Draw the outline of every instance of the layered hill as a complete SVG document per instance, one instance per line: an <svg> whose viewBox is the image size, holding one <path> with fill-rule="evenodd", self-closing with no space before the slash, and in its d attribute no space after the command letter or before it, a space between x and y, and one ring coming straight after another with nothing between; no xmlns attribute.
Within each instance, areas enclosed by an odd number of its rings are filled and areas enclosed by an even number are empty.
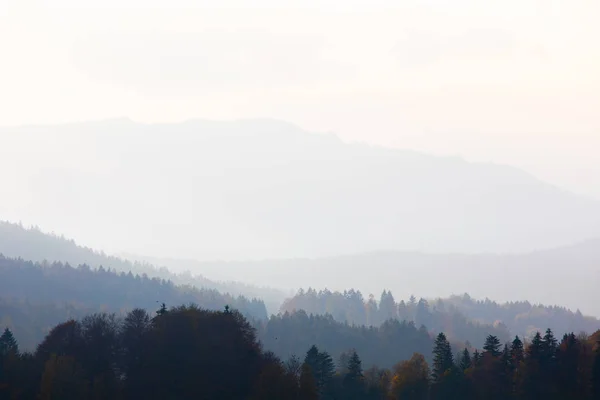
<svg viewBox="0 0 600 400"><path fill-rule="evenodd" d="M40 225L44 230L54 230L106 251L200 259L227 259L317 257L379 250L476 253L487 252L521 252L561 246L600 235L600 203L558 189L520 170L502 165L470 163L458 158L435 157L413 152L344 142L332 135L312 134L290 124L272 120L208 121L196 120L178 124L143 125L125 119L64 125L0 128L0 178L4 183L0 189L0 218Z"/></svg>

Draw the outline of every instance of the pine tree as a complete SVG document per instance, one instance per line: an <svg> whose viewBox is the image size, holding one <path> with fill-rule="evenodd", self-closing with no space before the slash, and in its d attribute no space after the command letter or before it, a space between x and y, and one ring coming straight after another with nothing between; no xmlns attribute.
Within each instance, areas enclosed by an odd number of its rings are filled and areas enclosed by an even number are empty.
<svg viewBox="0 0 600 400"><path fill-rule="evenodd" d="M541 380L547 383L542 386L543 394L544 398L549 399L554 399L557 394L557 358L558 344L553 332L549 329L547 329L542 340L542 355L540 364Z"/></svg>
<svg viewBox="0 0 600 400"><path fill-rule="evenodd" d="M534 360L539 362L542 355L543 349L543 341L540 332L536 332L531 342L526 351L527 355L526 359L532 361L530 360Z"/></svg>
<svg viewBox="0 0 600 400"><path fill-rule="evenodd" d="M517 335L511 345L510 353L511 357L511 361L514 367L518 369L520 365L524 359L524 347L523 343Z"/></svg>
<svg viewBox="0 0 600 400"><path fill-rule="evenodd" d="M556 339L553 333L550 329L547 329L543 338L542 343L542 347L544 362L549 368L555 363L556 355L558 348L558 344Z"/></svg>
<svg viewBox="0 0 600 400"><path fill-rule="evenodd" d="M489 335L486 339L485 343L483 347L484 351L484 353L487 353L494 357L499 357L501 354L500 348L501 346L499 339L495 336L493 335Z"/></svg>
<svg viewBox="0 0 600 400"><path fill-rule="evenodd" d="M310 367L306 362L302 366L299 381L299 389L300 399L311 400L318 400L318 389L315 380L314 375Z"/></svg>
<svg viewBox="0 0 600 400"><path fill-rule="evenodd" d="M365 388L365 384L361 361L357 353L353 350L348 360L346 367L347 372L343 379L343 384L344 398L349 400L360 399L364 398Z"/></svg>
<svg viewBox="0 0 600 400"><path fill-rule="evenodd" d="M444 333L439 333L436 339L434 344L433 355L433 361L432 376L435 381L440 380L444 373L454 366L453 356L450 344L446 337Z"/></svg>
<svg viewBox="0 0 600 400"><path fill-rule="evenodd" d="M308 351L305 358L304 363L308 365L313 374L318 391L322 395L332 380L335 370L335 366L331 357L327 352L320 352L317 347L313 345Z"/></svg>
<svg viewBox="0 0 600 400"><path fill-rule="evenodd" d="M557 381L559 388L559 398L580 398L584 397L579 382L579 363L581 355L580 351L581 347L579 341L572 332L571 334L565 334L559 346L557 353Z"/></svg>
<svg viewBox="0 0 600 400"><path fill-rule="evenodd" d="M346 376L352 380L357 381L363 378L362 362L359 357L355 350L351 354L347 364L347 372Z"/></svg>
<svg viewBox="0 0 600 400"><path fill-rule="evenodd" d="M10 353L19 354L18 344L12 333L9 328L5 328L4 332L0 337L0 356L5 356Z"/></svg>
<svg viewBox="0 0 600 400"><path fill-rule="evenodd" d="M468 349L466 348L465 348L462 353L461 358L459 364L460 368L464 371L470 368L471 368L472 364L471 356Z"/></svg>
<svg viewBox="0 0 600 400"><path fill-rule="evenodd" d="M477 367L480 366L481 362L481 355L477 349L476 349L473 355L473 363L472 361L473 366Z"/></svg>
<svg viewBox="0 0 600 400"><path fill-rule="evenodd" d="M508 370L512 370L514 366L513 365L511 355L509 348L507 344L505 344L502 353L501 357L502 365Z"/></svg>
<svg viewBox="0 0 600 400"><path fill-rule="evenodd" d="M537 331L526 350L526 356L524 362L525 367L522 386L523 398L542 399L545 394L544 388L547 383L542 372L543 354L543 348L544 346L542 337L540 333Z"/></svg>

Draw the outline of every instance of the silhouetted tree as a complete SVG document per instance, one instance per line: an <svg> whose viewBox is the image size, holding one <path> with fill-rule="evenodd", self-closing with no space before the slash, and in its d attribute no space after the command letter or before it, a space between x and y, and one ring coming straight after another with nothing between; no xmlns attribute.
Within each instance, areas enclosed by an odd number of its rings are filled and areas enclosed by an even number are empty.
<svg viewBox="0 0 600 400"><path fill-rule="evenodd" d="M447 339L444 333L439 333L436 338L434 343L433 354L433 359L432 376L435 382L436 381L440 380L448 370L452 368L454 364L453 356L450 344Z"/></svg>
<svg viewBox="0 0 600 400"><path fill-rule="evenodd" d="M484 353L484 354L487 353L493 357L500 357L501 353L500 349L501 345L499 340L498 337L497 337L493 335L489 335L486 339L483 347Z"/></svg>
<svg viewBox="0 0 600 400"><path fill-rule="evenodd" d="M471 356L469 351L466 347L461 354L461 357L459 363L459 367L464 371L472 367L472 361Z"/></svg>

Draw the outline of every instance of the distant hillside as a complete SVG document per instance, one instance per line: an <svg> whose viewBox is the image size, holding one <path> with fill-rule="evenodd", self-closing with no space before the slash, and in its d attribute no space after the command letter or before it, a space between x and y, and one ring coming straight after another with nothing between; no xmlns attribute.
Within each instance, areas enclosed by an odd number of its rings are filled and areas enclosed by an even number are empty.
<svg viewBox="0 0 600 400"><path fill-rule="evenodd" d="M184 269L178 275L167 268L168 264L161 263L159 268L147 262L129 261L121 258L110 256L87 247L80 246L73 240L67 239L63 236L45 233L37 228L26 228L21 225L0 221L0 253L7 257L20 258L37 262L47 261L51 263L56 261L70 264L74 266L85 264L93 268L97 268L101 266L120 272L137 274L169 280L176 284L183 285L189 285L199 288L215 289L220 292L229 293L235 296L242 295L249 298L257 298L266 299L270 312L276 312L284 298L285 294L274 289L258 287L235 282L218 282L207 279L196 271L192 274Z"/></svg>
<svg viewBox="0 0 600 400"><path fill-rule="evenodd" d="M384 291L377 300L372 296L364 299L360 292L352 289L342 292L318 291L310 289L300 291L282 305L281 312L291 312L303 309L306 313L320 315L328 314L338 321L359 325L376 326L392 318L400 320L412 321L418 325L425 325L432 334L443 332L456 342L482 343L489 334L497 336L503 341L508 341L514 334L529 339L536 332L550 328L559 336L574 332L594 332L600 328L600 319L583 316L579 311L573 312L563 307L536 305L526 302L511 302L502 304L488 300L475 300L468 295L454 296L444 299L418 299L413 296L403 300L396 300L391 292Z"/></svg>
<svg viewBox="0 0 600 400"><path fill-rule="evenodd" d="M283 289L315 288L342 291L352 287L366 295L381 293L382 289L391 290L397 297L408 299L412 294L431 299L467 293L475 298L483 299L488 298L499 302L518 301L528 301L532 304L559 305L575 311L579 309L585 314L600 317L600 294L597 289L600 275L600 241L591 240L577 245L530 253L509 255L491 254L468 255L464 254L427 254L415 252L375 252L335 257L308 259L279 259L243 262L199 262L194 264L195 269L220 279L227 279L232 276L249 284L264 282Z"/></svg>
<svg viewBox="0 0 600 400"><path fill-rule="evenodd" d="M64 233L94 247L117 252L209 260L262 258L317 257L380 250L417 250L427 252L522 252L559 246L600 236L600 203L577 196L540 181L518 169L500 165L465 162L459 158L435 157L413 152L345 143L332 135L312 134L290 124L273 120L193 121L177 124L142 125L125 119L64 125L0 128L0 150L20 157L18 166L0 154L0 218L38 224L43 228Z"/></svg>
<svg viewBox="0 0 600 400"><path fill-rule="evenodd" d="M21 343L27 348L39 343L50 328L68 318L76 318L91 312L105 311L121 313L139 307L156 311L163 302L170 306L193 303L207 309L222 310L228 305L253 319L267 319L267 313L264 303L260 300L252 300L220 293L215 290L199 289L188 286L177 286L170 282L161 279L127 273L101 268L93 271L88 265L82 265L76 268L60 263L36 263L0 256L0 327L14 329L25 342Z"/></svg>
<svg viewBox="0 0 600 400"><path fill-rule="evenodd" d="M292 313L303 309L307 314L322 315L330 314L336 321L360 326L364 325L378 327L390 319L413 322L417 326L426 326L432 337L443 331L452 340L461 344L468 342L473 344L482 343L488 335L495 335L503 342L508 342L511 338L511 334L505 325L492 322L476 322L467 317L457 309L443 309L429 304L426 299L417 299L413 297L409 300L396 302L391 292L384 291L377 302L373 296L366 300L359 291L351 290L342 292L320 291L311 289L299 291L294 297L287 300L281 307L281 313Z"/></svg>

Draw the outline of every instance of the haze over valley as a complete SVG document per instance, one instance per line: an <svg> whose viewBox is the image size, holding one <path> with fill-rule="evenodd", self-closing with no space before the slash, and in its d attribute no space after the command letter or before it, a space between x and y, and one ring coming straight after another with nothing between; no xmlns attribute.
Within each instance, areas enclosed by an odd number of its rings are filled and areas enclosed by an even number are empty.
<svg viewBox="0 0 600 400"><path fill-rule="evenodd" d="M600 400L600 89L600 3L596 0L505 0L497 3L472 0L318 0L88 0L0 1L0 400L168 400Z"/></svg>

